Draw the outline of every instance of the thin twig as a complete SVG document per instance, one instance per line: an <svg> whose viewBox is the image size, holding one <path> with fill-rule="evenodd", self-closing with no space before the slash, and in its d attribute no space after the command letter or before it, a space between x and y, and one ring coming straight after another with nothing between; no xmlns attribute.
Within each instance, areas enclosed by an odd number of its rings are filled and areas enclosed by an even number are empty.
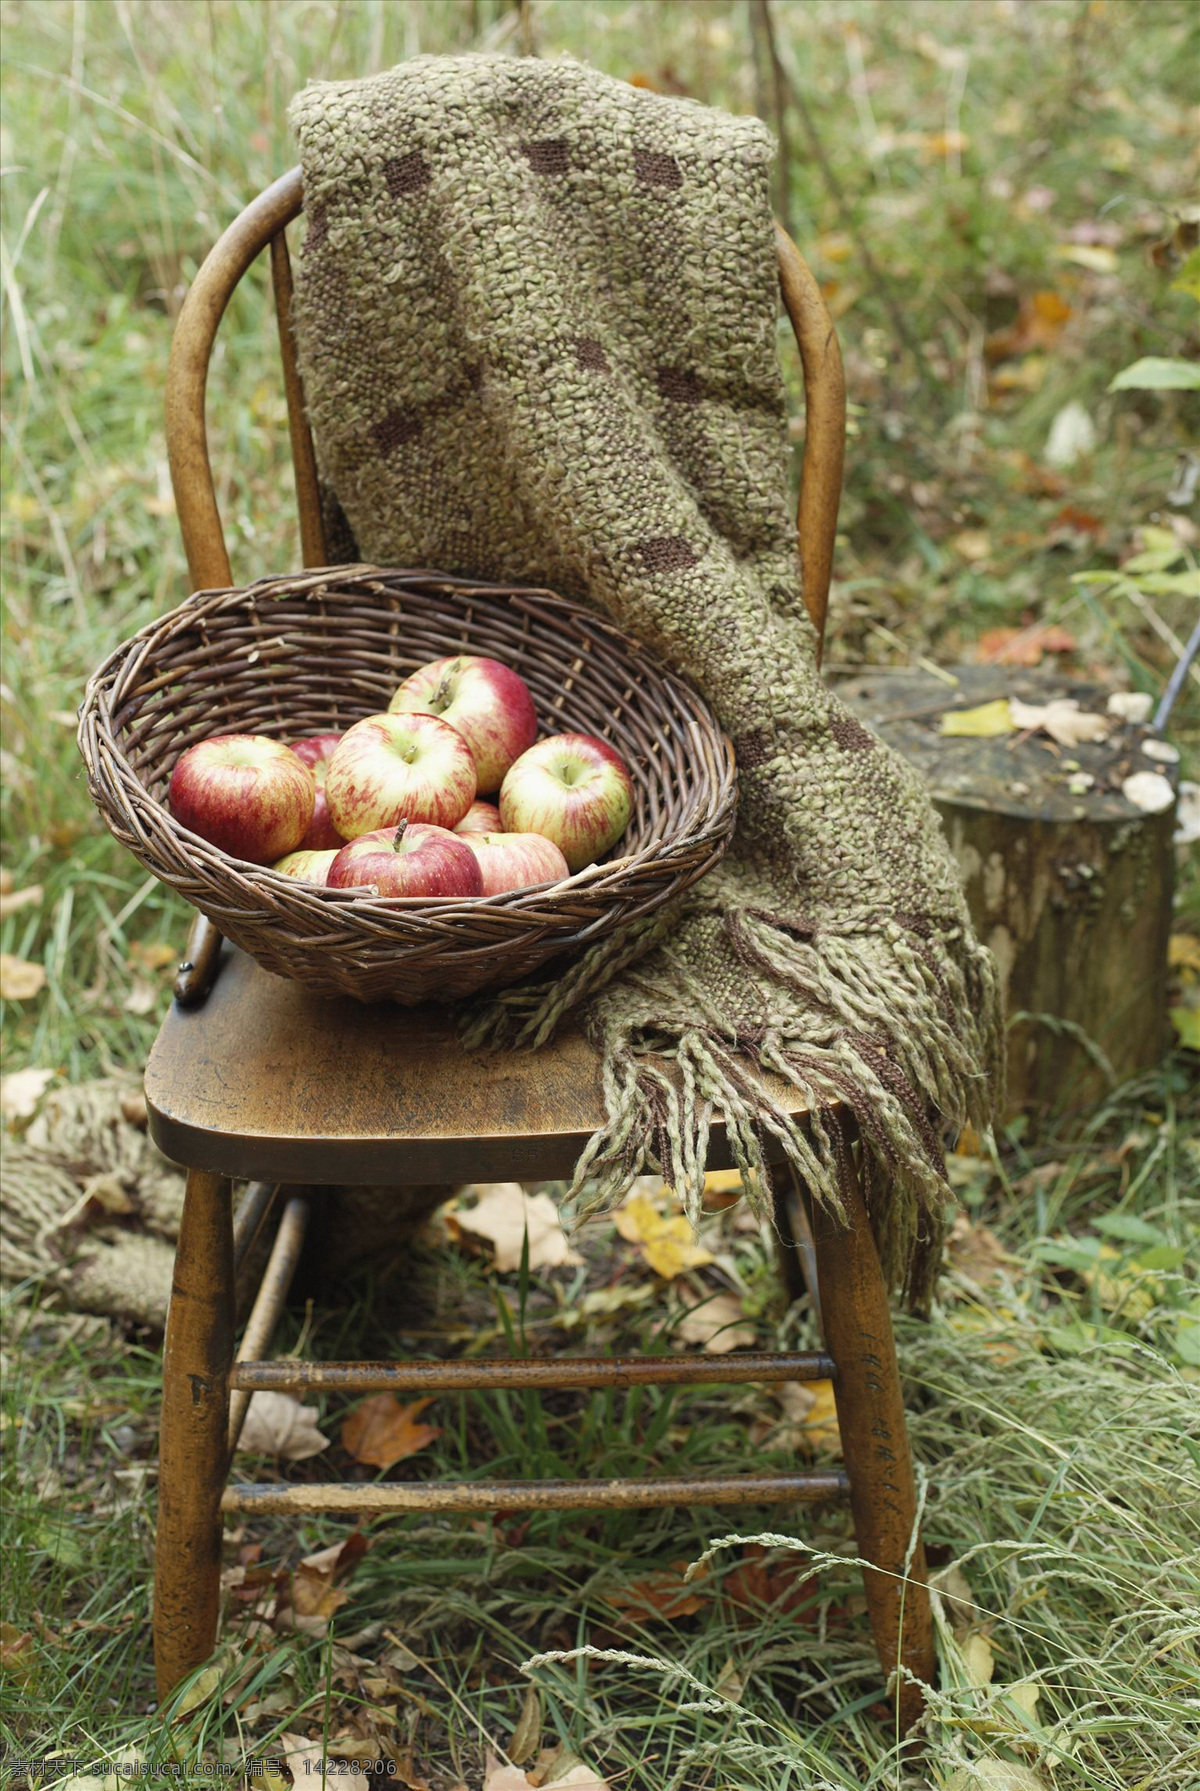
<svg viewBox="0 0 1200 1791"><path fill-rule="evenodd" d="M760 59L765 59L770 75L770 122L776 134L778 148L775 165L776 213L788 234L792 233L791 208L791 159L787 113L787 77L780 58L769 0L750 0L750 16L756 52L756 73L760 81L760 94L764 93L765 85L761 80Z"/></svg>

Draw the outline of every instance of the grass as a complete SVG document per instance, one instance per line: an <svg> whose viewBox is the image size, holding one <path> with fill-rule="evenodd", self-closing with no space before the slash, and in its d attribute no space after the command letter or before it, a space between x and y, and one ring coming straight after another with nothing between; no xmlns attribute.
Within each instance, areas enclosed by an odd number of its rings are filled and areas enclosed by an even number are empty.
<svg viewBox="0 0 1200 1791"><path fill-rule="evenodd" d="M359 1737L405 1761L409 1746L432 1784L477 1783L484 1753L511 1740L531 1680L540 1690L543 1740L564 1742L615 1784L679 1789L945 1784L970 1760L1021 1762L1057 1791L1195 1784L1200 1580L1200 1423L1195 1396L1199 1155L1186 1081L1171 1072L1142 1084L1036 1153L954 1159L972 1228L956 1248L932 1322L901 1321L900 1348L931 1557L947 1593L939 1620L940 1679L924 1762L898 1763L867 1628L846 1512L714 1511L377 1521L327 1633L307 1636L280 1626L279 1589L301 1558L348 1535L346 1520L264 1520L228 1539L235 1584L221 1646L193 1707L172 1724L156 1716L145 1642L152 1526L156 1363L153 1342L17 1305L8 1332L20 1334L5 1399L8 1619L30 1631L28 1684L0 1734L21 1758L58 1748L106 1759L133 1745L149 1760L262 1756L283 1733ZM679 1287L664 1289L604 1221L584 1231L585 1267L502 1277L436 1234L412 1259L289 1317L279 1346L317 1357L505 1349L659 1349L679 1310ZM531 1476L782 1469L795 1457L767 1388L677 1394L442 1397L427 1414L442 1434L392 1475ZM809 1316L775 1294L770 1240L725 1218L708 1223L717 1263L696 1286L736 1289L761 1346L812 1344ZM353 1399L321 1401L329 1452L285 1469L265 1458L247 1464L256 1478L369 1477L337 1440ZM697 1600L671 1619L644 1588L656 1571ZM746 1539L794 1536L755 1574ZM677 1570L732 1535L686 1588ZM603 1288L612 1310L582 1317L584 1293ZM1115 1248L1098 1277L1089 1249ZM548 1653L563 1657L525 1673L522 1663Z"/></svg>
<svg viewBox="0 0 1200 1791"><path fill-rule="evenodd" d="M1198 1783L1196 1651L1196 1127L1183 1058L1058 1137L955 1163L968 1214L1012 1255L997 1281L952 1266L934 1323L900 1331L937 1565L961 1563L984 1623L941 1625L941 1684L925 1763L897 1764L862 1619L845 1520L822 1511L799 1538L827 1554L801 1634L782 1609L737 1610L744 1545L713 1556L700 1609L673 1622L629 1623L607 1596L654 1565L699 1557L729 1519L701 1511L483 1526L389 1523L358 1567L329 1636L251 1636L240 1600L221 1679L174 1732L195 1753L349 1726L365 1672L337 1654L339 1638L386 1624L420 1657L389 1691L399 1759L411 1738L433 1781L478 1780L484 1744L512 1736L534 1653L594 1644L662 1664L568 1660L536 1669L545 1726L622 1786L709 1791L950 1782L974 1758L1025 1762L1043 1786L1167 1790ZM1195 523L1167 494L1198 417L1194 395L1107 392L1113 375L1138 356L1196 354L1196 303L1179 288L1178 228L1198 183L1194 83L1200 19L1186 0L1043 0L1040 5L816 2L774 7L780 50L818 138L790 110L789 221L836 311L850 379L853 433L830 633L831 660L885 663L968 655L984 629L1057 620L1075 637L1069 669L1157 694L1194 616ZM116 642L188 593L164 461L160 390L172 323L189 276L236 209L294 159L283 110L305 79L360 75L421 51L518 46L521 21L501 5L313 0L1 1L4 88L3 862L16 887L43 893L0 919L0 949L45 969L42 993L3 1005L6 1068L45 1067L70 1080L140 1061L166 999L165 964L187 917L109 838L89 805L73 740L73 711L86 676ZM9 1311L4 1444L7 1618L34 1642L4 1673L4 1744L21 1756L58 1747L99 1759L134 1744L159 1759L175 1744L155 1717L145 1637L159 1339L40 1311L29 1288ZM523 1403L440 1401L428 1471L619 1472L647 1452L708 1467L781 1465L762 1423L778 1411L761 1391L562 1403L544 1423ZM260 270L234 298L211 374L212 445L235 576L286 569L298 555L273 330ZM746 6L534 2L528 15L537 46L741 110L759 103ZM419 1313L501 1336L497 1282L448 1246L427 1253L412 1289L378 1277L357 1304L311 1316L302 1347L314 1354L387 1352ZM654 1301L569 1327L581 1289L551 1277L530 1292L530 1337L612 1348L644 1345ZM775 1306L765 1245L733 1233L735 1282L765 1344L803 1335L803 1315ZM1096 450L1058 474L1043 459L1052 421L1073 401L1096 423ZM309 1521L256 1532L271 1567L289 1566L345 1528ZM1179 552L1165 582L1116 577L1121 560L1170 527ZM587 1287L643 1285L599 1232ZM1171 721L1192 777L1200 725L1194 682ZM1200 879L1183 866L1178 927L1200 934ZM967 1683L982 1656L971 1635L987 1635L994 1690ZM810 1570L795 1550L775 1569L785 1592ZM740 1512L741 1535L799 1519ZM1005 1689L1038 1682L1029 1722ZM377 1665L388 1645L381 1629L360 1648Z"/></svg>

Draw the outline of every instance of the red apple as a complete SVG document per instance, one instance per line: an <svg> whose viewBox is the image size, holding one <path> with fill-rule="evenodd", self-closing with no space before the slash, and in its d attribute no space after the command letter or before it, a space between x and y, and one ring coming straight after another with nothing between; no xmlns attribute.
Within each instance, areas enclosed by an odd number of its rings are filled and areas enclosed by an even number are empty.
<svg viewBox="0 0 1200 1791"><path fill-rule="evenodd" d="M561 881L571 874L561 850L550 840L535 833L517 833L468 831L458 835L476 856L481 874L483 895L491 895Z"/></svg>
<svg viewBox="0 0 1200 1791"><path fill-rule="evenodd" d="M328 733L306 738L294 743L292 750L312 770L316 784L313 818L301 844L301 850L338 850L346 841L334 826L329 814L325 790L325 784L328 761L343 735L336 733Z"/></svg>
<svg viewBox="0 0 1200 1791"><path fill-rule="evenodd" d="M355 888L373 886L378 896L425 898L440 897L453 899L477 896L483 892L479 863L462 838L439 826L401 822L399 826L379 829L355 838L337 854L327 876L329 888Z"/></svg>
<svg viewBox="0 0 1200 1791"><path fill-rule="evenodd" d="M235 857L265 866L297 848L311 821L316 797L313 773L281 742L259 735L233 734L214 737L186 750L175 765L169 785L170 812L186 828Z"/></svg>
<svg viewBox="0 0 1200 1791"><path fill-rule="evenodd" d="M469 832L481 833L486 832L500 833L502 829L499 808L492 803L476 799L462 819L452 830L461 835Z"/></svg>
<svg viewBox="0 0 1200 1791"><path fill-rule="evenodd" d="M338 853L337 848L311 849L300 848L277 861L272 867L276 872L296 880L321 885L326 884L329 870Z"/></svg>
<svg viewBox="0 0 1200 1791"><path fill-rule="evenodd" d="M332 823L347 840L404 820L451 829L465 815L475 795L475 766L468 744L454 728L430 714L388 713L368 717L349 728L330 758L326 776L326 794Z"/></svg>
<svg viewBox="0 0 1200 1791"><path fill-rule="evenodd" d="M484 795L497 791L510 765L536 740L537 726L534 705L528 688L518 674L496 660L480 656L464 655L436 660L416 671L399 686L389 705L389 712L426 712L440 717L464 736L475 759L478 791Z"/></svg>
<svg viewBox="0 0 1200 1791"><path fill-rule="evenodd" d="M615 843L627 827L633 806L633 784L626 766L614 749L601 739L577 734L562 734L541 740L519 758L506 775L500 793L500 811L505 832L541 834L559 847L572 873L594 862Z"/></svg>

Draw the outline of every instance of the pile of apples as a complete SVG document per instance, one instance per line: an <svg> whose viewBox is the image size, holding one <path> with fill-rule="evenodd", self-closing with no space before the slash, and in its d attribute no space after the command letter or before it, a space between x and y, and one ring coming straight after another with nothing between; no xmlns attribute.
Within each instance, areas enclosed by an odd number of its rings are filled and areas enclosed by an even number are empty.
<svg viewBox="0 0 1200 1791"><path fill-rule="evenodd" d="M536 741L537 719L529 689L514 670L491 658L465 655L431 661L398 687L386 712L369 716L347 729L285 744L257 734L215 736L184 751L174 768L169 787L170 810L181 825L235 857L272 868L296 880L390 897L462 899L551 884L593 863L621 837L632 813L633 785L625 762L603 739L569 732Z"/></svg>

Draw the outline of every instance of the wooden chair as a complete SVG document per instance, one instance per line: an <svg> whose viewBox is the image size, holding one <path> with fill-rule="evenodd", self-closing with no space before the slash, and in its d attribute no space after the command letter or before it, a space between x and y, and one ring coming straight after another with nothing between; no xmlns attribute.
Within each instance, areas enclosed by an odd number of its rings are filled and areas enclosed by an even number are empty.
<svg viewBox="0 0 1200 1791"><path fill-rule="evenodd" d="M506 1178L526 1181L566 1176L603 1115L595 1057L577 1030L533 1054L465 1054L441 1011L402 1016L393 1008L320 998L263 971L198 918L169 1013L145 1072L150 1129L161 1149L189 1171L165 1344L153 1640L160 1698L211 1653L217 1630L222 1512L457 1512L821 1500L849 1494L865 1573L870 1618L884 1672L900 1664L926 1682L933 1672L930 1612L888 1302L860 1191L850 1178L848 1228L832 1221L794 1186L777 1207L788 1291L819 1293L826 1349L809 1353L506 1362L312 1363L264 1360L300 1252L313 1185L404 1185ZM595 1388L812 1379L833 1376L846 1468L738 1478L228 1486L228 1470L250 1395L256 1388L429 1393L452 1389ZM177 321L168 373L167 426L172 482L194 588L232 584L206 445L205 385L215 332L235 285L264 248L270 248L305 566L327 564L316 469L290 327L292 285L285 228L302 210L300 170L276 180L227 229L199 271ZM782 296L803 356L808 424L797 526L807 602L819 634L823 630L842 470L845 401L839 347L818 287L792 242L777 233ZM283 1185L288 1190L277 1235L239 1349L235 1345L234 1274ZM920 1685L905 1677L897 1694L906 1727L921 1709ZM728 1162L721 1126L715 1126L712 1166ZM235 1219L231 1199L233 1179L250 1181Z"/></svg>

